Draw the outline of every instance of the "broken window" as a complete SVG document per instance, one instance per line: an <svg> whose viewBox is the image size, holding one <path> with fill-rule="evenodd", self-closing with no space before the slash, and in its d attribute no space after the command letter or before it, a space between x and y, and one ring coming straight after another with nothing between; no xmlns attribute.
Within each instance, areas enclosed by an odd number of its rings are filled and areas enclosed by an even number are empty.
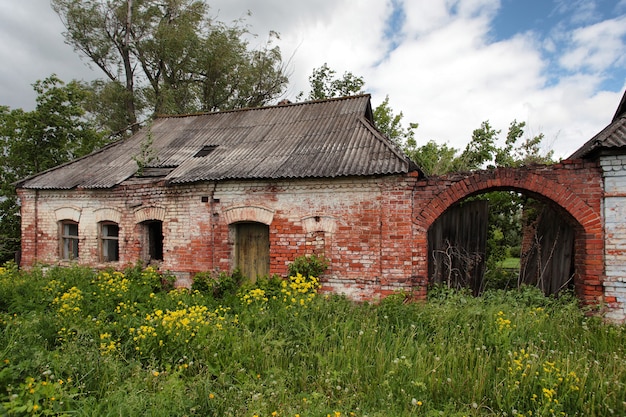
<svg viewBox="0 0 626 417"><path fill-rule="evenodd" d="M111 262L119 260L119 228L118 224L111 222L101 222L99 230L100 232L100 262Z"/></svg>
<svg viewBox="0 0 626 417"><path fill-rule="evenodd" d="M153 220L155 221L146 221L142 223L144 236L143 255L144 260L148 261L157 260L163 260L163 240L162 221Z"/></svg>
<svg viewBox="0 0 626 417"><path fill-rule="evenodd" d="M79 246L78 223L73 221L66 220L60 222L61 246L60 250L61 254L61 258L67 260L78 259L79 253Z"/></svg>

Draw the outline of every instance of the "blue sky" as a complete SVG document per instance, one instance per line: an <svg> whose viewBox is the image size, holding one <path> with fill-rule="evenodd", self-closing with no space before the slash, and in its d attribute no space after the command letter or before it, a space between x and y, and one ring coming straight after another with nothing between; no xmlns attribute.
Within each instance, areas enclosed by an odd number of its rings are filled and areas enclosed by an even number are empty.
<svg viewBox="0 0 626 417"><path fill-rule="evenodd" d="M404 122L418 122L417 140L422 143L432 140L462 149L468 142L474 129L487 119L497 129L505 131L512 120L527 122L527 135L545 134L545 150L554 149L558 157L566 157L609 123L626 88L626 0L358 0L210 0L211 13L222 21L245 18L250 30L259 35L250 39L252 47L264 44L271 29L282 35L278 42L290 76L290 85L284 97L293 101L299 92L308 90L308 78L313 69L326 63L339 74L349 71L364 78L374 106L389 96L391 108L404 114ZM0 104L28 109L34 106L33 82L55 73L62 79L92 79L103 76L96 70L90 69L62 39L63 27L46 0L1 0L0 9Z"/></svg>
<svg viewBox="0 0 626 417"><path fill-rule="evenodd" d="M500 8L492 23L492 32L495 39L508 39L524 32L534 33L545 45L542 51L544 57L550 64L546 70L549 78L549 83L554 83L569 72L559 64L559 51L564 51L571 47L571 33L578 29L598 24L626 13L626 3L612 0L587 1L589 0L561 1L530 0L526 1L512 0L502 0ZM623 88L626 77L626 66L624 60L618 61L606 68L601 88L617 91Z"/></svg>

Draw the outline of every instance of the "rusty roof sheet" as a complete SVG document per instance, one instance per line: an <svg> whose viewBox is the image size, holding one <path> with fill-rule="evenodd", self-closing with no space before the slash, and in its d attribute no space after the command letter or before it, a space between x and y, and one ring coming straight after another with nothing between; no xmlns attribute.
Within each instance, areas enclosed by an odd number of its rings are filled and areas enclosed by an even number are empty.
<svg viewBox="0 0 626 417"><path fill-rule="evenodd" d="M153 141L149 149L154 157L147 165L147 170L166 173L165 180L174 184L231 179L277 179L317 177L363 176L406 173L418 169L391 141L373 127L369 94L345 98L193 115L160 117L132 137L112 144L92 154L18 182L17 187L37 189L109 188L137 175L137 159L141 152L142 145ZM213 149L205 156L194 156L205 147Z"/></svg>

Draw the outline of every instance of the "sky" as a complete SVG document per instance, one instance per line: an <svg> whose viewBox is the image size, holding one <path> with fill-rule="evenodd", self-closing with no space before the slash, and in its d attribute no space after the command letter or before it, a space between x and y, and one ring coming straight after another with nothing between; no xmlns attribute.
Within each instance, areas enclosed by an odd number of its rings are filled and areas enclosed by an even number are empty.
<svg viewBox="0 0 626 417"><path fill-rule="evenodd" d="M366 91L372 95L372 106L379 105L388 95L391 108L397 113L402 112L404 124L419 122L416 138L419 146L430 140L460 149L470 142L472 131L487 121L504 136L512 120L526 121L526 137L544 133L544 151L554 150L556 158L565 158L610 123L626 87L626 0L292 0L213 0L209 2L212 16L227 23L242 17L255 37L250 39L250 46L258 47L266 43L270 30L281 34L278 42L291 82L283 97L295 101L298 93L309 90L308 78L314 69L326 64L340 76L347 72L364 78ZM64 43L62 23L46 0L0 0L0 105L31 110L35 104L34 82L55 74L63 80L90 80L104 76Z"/></svg>

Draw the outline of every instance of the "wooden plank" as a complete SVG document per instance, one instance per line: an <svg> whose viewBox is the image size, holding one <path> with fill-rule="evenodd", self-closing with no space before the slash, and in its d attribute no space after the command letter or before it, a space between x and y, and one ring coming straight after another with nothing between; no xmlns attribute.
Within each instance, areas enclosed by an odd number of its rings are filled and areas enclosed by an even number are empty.
<svg viewBox="0 0 626 417"><path fill-rule="evenodd" d="M471 288L473 293L477 295L481 292L484 274L489 210L488 200L476 200L453 206L446 211L430 228L428 234L429 254L429 275L430 283L446 285L451 288Z"/></svg>
<svg viewBox="0 0 626 417"><path fill-rule="evenodd" d="M237 225L236 234L236 262L237 266L243 275L248 278L251 282L255 282L257 278L269 275L269 226L259 223L241 223Z"/></svg>
<svg viewBox="0 0 626 417"><path fill-rule="evenodd" d="M562 214L548 206L544 206L539 215L534 228L529 229L533 237L529 241L529 245L523 249L520 273L520 284L537 286L547 295L556 294L560 291L573 285L572 279L574 272L574 255L575 231Z"/></svg>

